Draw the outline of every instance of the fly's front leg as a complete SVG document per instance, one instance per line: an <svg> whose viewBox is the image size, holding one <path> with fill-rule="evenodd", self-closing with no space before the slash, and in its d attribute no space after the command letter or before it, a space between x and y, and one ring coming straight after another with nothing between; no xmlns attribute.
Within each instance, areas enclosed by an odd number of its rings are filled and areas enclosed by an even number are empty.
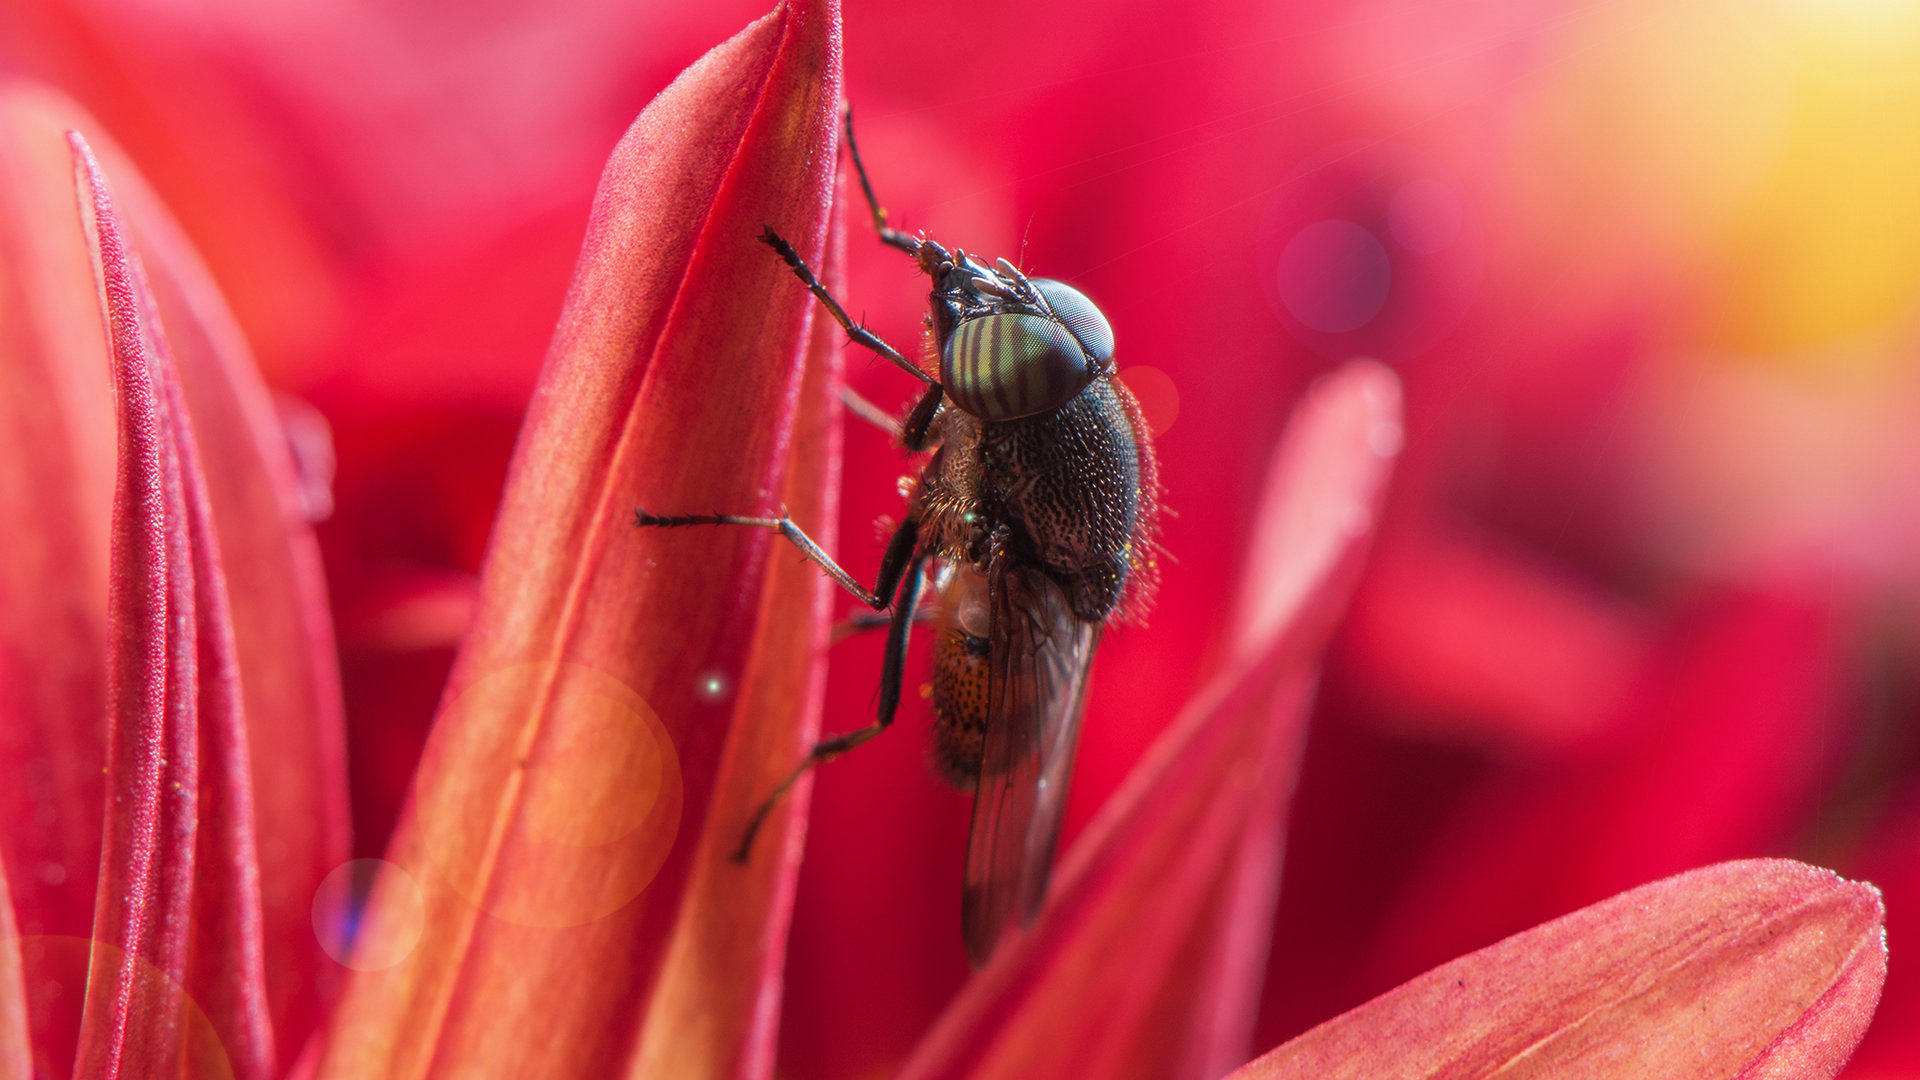
<svg viewBox="0 0 1920 1080"><path fill-rule="evenodd" d="M897 350L863 326L853 321L843 308L817 279L811 270L793 247L769 226L764 229L759 239L774 249L853 341L873 351L926 384L935 384L935 380Z"/></svg>
<svg viewBox="0 0 1920 1080"><path fill-rule="evenodd" d="M878 201L860 155L854 133L850 106L844 113L844 129L847 146L879 239L884 243L915 257L923 272L937 276L942 264L952 262L952 257L944 247L924 236L912 236L890 227L887 213Z"/></svg>
<svg viewBox="0 0 1920 1080"><path fill-rule="evenodd" d="M933 383L925 391L902 425L899 435L900 444L908 451L917 453L928 449L933 441L928 434L943 398L943 387L938 383Z"/></svg>
<svg viewBox="0 0 1920 1080"><path fill-rule="evenodd" d="M844 133L850 156L862 191L869 208L876 232L883 243L917 257L927 241L891 228L888 223L888 214L878 201L860 155L855 137L850 105L844 111Z"/></svg>
<svg viewBox="0 0 1920 1080"><path fill-rule="evenodd" d="M913 557L902 578L893 608L882 671L875 722L865 727L819 741L793 771L770 794L754 813L732 858L741 864L746 861L758 832L774 808L796 781L811 769L862 745L887 729L896 715L903 678L907 646L925 580L928 555L921 553Z"/></svg>

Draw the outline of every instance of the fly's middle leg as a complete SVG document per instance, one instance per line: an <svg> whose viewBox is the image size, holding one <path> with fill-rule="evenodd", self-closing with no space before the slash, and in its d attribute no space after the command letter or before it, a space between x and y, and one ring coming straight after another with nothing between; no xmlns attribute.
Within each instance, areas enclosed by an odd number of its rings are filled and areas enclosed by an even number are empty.
<svg viewBox="0 0 1920 1080"><path fill-rule="evenodd" d="M830 642L836 644L857 635L892 627L894 618L890 611L855 611L833 626L830 635ZM913 619L917 623L931 622L938 614L937 606L924 602L915 611Z"/></svg>
<svg viewBox="0 0 1920 1080"><path fill-rule="evenodd" d="M902 428L900 420L880 406L847 386L842 386L839 396L843 406L854 416L885 432L892 438L897 439L901 436Z"/></svg>
<svg viewBox="0 0 1920 1080"><path fill-rule="evenodd" d="M943 400L944 390L941 384L935 383L927 386L904 420L898 420L873 403L850 388L843 387L841 393L842 405L857 417L885 431L903 448L916 454L931 449L939 439L932 429L933 421Z"/></svg>
<svg viewBox="0 0 1920 1080"><path fill-rule="evenodd" d="M870 592L823 550L788 516L770 517L720 514L661 515L635 509L636 527L674 528L694 526L743 526L765 528L778 532L845 590L876 611L887 609L888 599L907 564L917 542L918 524L910 517L897 528L883 557L875 588Z"/></svg>

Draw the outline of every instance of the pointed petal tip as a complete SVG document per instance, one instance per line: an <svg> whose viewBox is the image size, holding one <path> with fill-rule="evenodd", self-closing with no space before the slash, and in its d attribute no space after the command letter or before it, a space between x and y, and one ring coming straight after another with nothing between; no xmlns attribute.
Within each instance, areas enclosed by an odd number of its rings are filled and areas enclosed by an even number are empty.
<svg viewBox="0 0 1920 1080"><path fill-rule="evenodd" d="M328 992L330 973L310 927L308 906L321 877L347 855L346 799L338 681L317 548L304 517L285 435L246 341L197 250L138 170L76 104L51 94L39 106L64 133L103 309L109 288L131 292L138 333L154 362L149 365L174 454L182 462L201 617L203 654L217 637L217 656L203 656L200 731L208 802L200 815L207 870L196 886L196 981L188 986L224 1033L235 1069L243 1076L269 1071L274 1033L297 1044L314 1028ZM118 265L110 276L99 257L101 229L113 232ZM243 1014L244 1035L235 1036L229 1014Z"/></svg>
<svg viewBox="0 0 1920 1080"><path fill-rule="evenodd" d="M1762 859L1717 864L1637 888L1441 966L1291 1041L1233 1074L1235 1078L1492 1076L1527 1058L1530 1069L1555 1076L1830 1077L1840 1072L1871 1019L1885 974L1884 904L1876 887L1790 860Z"/></svg>
<svg viewBox="0 0 1920 1080"><path fill-rule="evenodd" d="M1304 395L1274 456L1249 547L1249 565L1260 569L1250 575L1234 624L1237 653L1255 653L1285 628L1302 619L1316 621L1315 597L1343 597L1340 564L1358 550L1371 530L1392 464L1404 441L1401 385L1397 374L1379 361L1359 358L1315 382Z"/></svg>
<svg viewBox="0 0 1920 1080"><path fill-rule="evenodd" d="M791 877L735 891L711 932L743 944L735 956L671 950L683 895L702 881L691 826L708 821L739 693L754 693L774 671L756 651L771 536L754 530L635 530L632 508L762 510L779 491L801 393L813 299L756 237L770 224L817 266L826 243L839 99L838 26L831 3L784 6L698 60L645 109L612 153L600 183L581 256L514 460L488 553L477 620L464 643L389 857L406 866L419 861L426 930L407 961L387 972L350 975L319 1074L353 1076L485 1060L496 1069L587 1075L616 1074L662 992L660 1014L708 1021L703 1001L767 1000L754 989L782 953L772 924L782 918ZM601 831L636 819L644 790L661 809L611 843L560 851L543 808L568 809L568 828ZM729 1021L695 1038L719 1061L763 1036ZM642 790L606 762L641 753L659 761L657 783ZM534 1043L516 1036L533 1020L576 1037ZM815 682L805 647L788 683ZM729 863L712 876L719 888L734 888L741 871ZM647 716L645 726L624 721L596 700ZM587 950L606 958L584 976L577 957ZM771 692L783 707L798 709L799 692ZM584 776L605 799L578 799ZM607 722L585 732L598 707Z"/></svg>
<svg viewBox="0 0 1920 1080"><path fill-rule="evenodd" d="M172 304L178 251L144 243L170 226L137 175L128 168L124 202L85 136L69 130L66 137L111 355L119 432L108 611L113 643L109 683L107 782L110 788L93 934L97 940L80 1021L77 1072L115 1071L135 1062L176 1062L191 1073L208 1067L248 1080L273 1073L273 1032L268 1016L253 788L235 632L215 518L215 493L193 427L180 360L192 361L199 346L200 312L186 314ZM150 276L143 255L156 255Z"/></svg>
<svg viewBox="0 0 1920 1080"><path fill-rule="evenodd" d="M111 791L95 906L94 935L101 945L91 957L75 1072L116 1072L130 1059L179 1063L184 1050L176 1021L184 1001L195 848L199 758L193 737L200 674L196 654L193 581L181 488L181 462L167 426L165 398L156 386L145 288L106 181L85 138L69 130L76 189L98 284L113 366L119 435L119 465L114 496L111 587L107 779Z"/></svg>
<svg viewBox="0 0 1920 1080"><path fill-rule="evenodd" d="M9 78L0 83L0 252L0 445L0 519L33 526L11 528L0 548L0 711L7 718L0 746L0 774L15 779L0 796L0 848L5 848L13 913L32 937L85 939L92 919L101 836L107 668L112 639L105 585L109 576L117 424L93 253L83 238L75 200L87 202L68 129L74 126L72 105L44 86ZM33 988L35 1034L42 1044L42 1067L64 1075L71 1067L86 970L85 950L16 946L25 985Z"/></svg>

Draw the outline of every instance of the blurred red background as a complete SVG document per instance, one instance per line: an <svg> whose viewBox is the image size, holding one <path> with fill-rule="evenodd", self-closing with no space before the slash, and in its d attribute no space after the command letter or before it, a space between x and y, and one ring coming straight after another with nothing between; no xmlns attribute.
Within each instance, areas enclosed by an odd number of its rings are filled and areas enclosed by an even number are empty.
<svg viewBox="0 0 1920 1080"><path fill-rule="evenodd" d="M896 224L1078 284L1111 315L1122 369L1159 431L1172 560L1149 625L1110 634L1098 662L1067 842L1211 669L1266 451L1306 382L1356 354L1393 363L1408 385L1407 447L1372 563L1330 659L1303 770L1258 1042L1264 1049L1440 961L1644 881L1722 858L1789 854L1883 886L1896 953L1920 897L1920 608L1920 435L1920 13L1886 0L1255 3L1042 3L995 11L845 1L846 75L865 158ZM380 853L466 616L508 455L568 280L601 161L635 113L685 65L761 13L762 3L407 4L18 0L0 10L0 70L49 80L81 100L142 165L212 264L273 386L326 418L337 458L333 517L321 526L347 683L358 854ZM966 976L957 919L967 800L932 779L919 715L820 776L790 948L781 1073L796 1078L881 1075L899 1060ZM918 341L925 281L854 219L848 307L896 345ZM843 558L870 574L903 463L875 430L849 432ZM1848 1076L1920 1073L1920 987L1896 956L1880 1014ZM878 641L835 647L826 723L861 724L874 694ZM851 383L881 403L905 402L909 381L855 354Z"/></svg>

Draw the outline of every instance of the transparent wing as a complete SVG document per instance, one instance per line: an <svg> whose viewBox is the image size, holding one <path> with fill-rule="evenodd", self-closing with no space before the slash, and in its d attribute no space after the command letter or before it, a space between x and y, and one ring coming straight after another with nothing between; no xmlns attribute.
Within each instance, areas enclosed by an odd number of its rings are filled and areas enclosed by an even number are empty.
<svg viewBox="0 0 1920 1080"><path fill-rule="evenodd" d="M1015 911L1023 924L1031 922L1043 898L1062 821L1083 709L1087 676L1101 627L1074 618L1059 587L1044 575L999 555L990 569L989 679L985 741L968 846L963 903L964 934L970 961L977 967L985 964Z"/></svg>

